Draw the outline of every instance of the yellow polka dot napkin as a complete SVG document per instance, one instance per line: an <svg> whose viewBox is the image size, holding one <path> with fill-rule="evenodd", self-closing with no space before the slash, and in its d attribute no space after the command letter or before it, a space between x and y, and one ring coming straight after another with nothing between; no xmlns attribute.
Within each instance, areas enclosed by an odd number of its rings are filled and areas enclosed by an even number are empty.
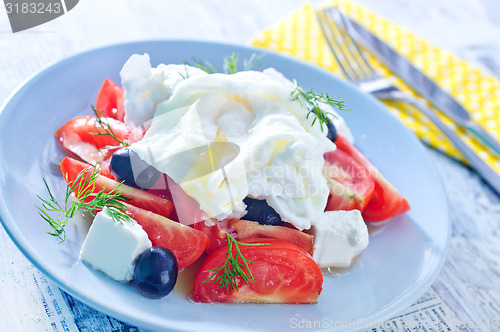
<svg viewBox="0 0 500 332"><path fill-rule="evenodd" d="M364 7L349 0L332 0L343 12L370 30L409 60L450 94L470 112L472 118L486 129L496 138L500 140L500 82L491 75L480 71L472 65L445 50L433 46L404 28L395 24ZM309 5L304 5L280 23L261 32L253 42L254 45L285 53L316 64L342 76L341 71L324 39L313 8ZM389 109L416 133L423 142L442 151L450 156L463 161L463 158L450 141L424 116L414 109L400 103L386 102ZM449 120L442 115L443 120L447 123L493 168L500 173L500 159L485 146L469 134L458 128ZM389 71L380 64L374 57L369 56L371 64L384 75L390 76ZM396 79L395 84L403 90L413 93L402 81Z"/></svg>

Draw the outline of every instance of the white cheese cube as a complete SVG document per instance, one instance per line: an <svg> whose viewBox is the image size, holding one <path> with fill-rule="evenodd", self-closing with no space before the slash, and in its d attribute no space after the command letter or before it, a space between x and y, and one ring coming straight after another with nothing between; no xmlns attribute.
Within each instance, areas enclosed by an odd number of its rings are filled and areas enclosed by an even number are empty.
<svg viewBox="0 0 500 332"><path fill-rule="evenodd" d="M88 232L80 252L80 259L96 269L101 271L110 277L121 282L126 282L133 279L134 261L143 251L152 246L151 242L148 238L147 234L137 222L124 221L120 223L113 220L106 208L97 214Z"/></svg>
<svg viewBox="0 0 500 332"><path fill-rule="evenodd" d="M314 245L313 258L320 268L329 267L347 267L351 265L353 259L361 253L368 245L368 230L362 218L360 211L356 210L350 211L329 211L325 212L313 227L315 238Z"/></svg>

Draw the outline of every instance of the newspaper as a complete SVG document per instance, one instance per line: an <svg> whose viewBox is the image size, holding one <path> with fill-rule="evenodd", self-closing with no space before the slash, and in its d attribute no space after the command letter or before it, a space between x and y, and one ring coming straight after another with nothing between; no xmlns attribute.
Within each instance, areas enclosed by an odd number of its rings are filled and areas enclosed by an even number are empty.
<svg viewBox="0 0 500 332"><path fill-rule="evenodd" d="M443 302L436 292L432 288L415 303L403 312L389 320L385 321L371 322L371 326L367 327L373 332L402 331L455 331L460 330L460 323L453 312L444 301Z"/></svg>
<svg viewBox="0 0 500 332"><path fill-rule="evenodd" d="M20 278L12 282L23 284L26 291L22 296L15 297L15 303L8 304L0 302L2 309L0 316L1 331L51 332L103 331L139 331L139 329L114 319L85 305L60 289L40 272L31 266L27 265L20 274ZM23 313L19 313L19 308L23 308ZM29 294L28 298L23 295ZM14 311L9 313L10 309Z"/></svg>
<svg viewBox="0 0 500 332"><path fill-rule="evenodd" d="M34 286L33 307L38 307L39 319L32 324L32 331L51 331L55 332L87 330L94 327L100 330L129 331L138 329L110 318L86 306L59 289L56 285L46 279L40 271L33 271L30 277ZM389 320L371 321L360 319L340 323L336 326L332 325L325 329L350 330L359 329L374 332L405 331L427 331L431 332L468 330L472 330L468 321L460 322L452 311L433 289L432 288L414 304L401 313Z"/></svg>
<svg viewBox="0 0 500 332"><path fill-rule="evenodd" d="M39 271L32 273L34 284L37 290L39 307L44 309L41 315L41 320L46 327L50 326L54 332L65 331L73 331L77 330L73 317L58 287L48 282L46 278Z"/></svg>

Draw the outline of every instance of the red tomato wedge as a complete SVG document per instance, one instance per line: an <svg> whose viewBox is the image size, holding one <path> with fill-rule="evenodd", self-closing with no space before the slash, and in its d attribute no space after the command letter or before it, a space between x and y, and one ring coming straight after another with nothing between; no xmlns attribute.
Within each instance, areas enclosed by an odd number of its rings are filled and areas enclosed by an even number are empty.
<svg viewBox="0 0 500 332"><path fill-rule="evenodd" d="M327 180L327 184L330 190L330 194L326 208L327 211L338 210L350 210L357 209L362 211L368 203L374 192L375 184L367 169L347 153L339 149L324 154L325 161L323 172Z"/></svg>
<svg viewBox="0 0 500 332"><path fill-rule="evenodd" d="M211 226L207 226L204 221L200 221L193 224L193 228L197 229L207 235L209 242L206 251L210 254L222 246L227 245L227 239L226 232L232 233L228 226L228 220L223 220L221 221L213 221L217 223Z"/></svg>
<svg viewBox="0 0 500 332"><path fill-rule="evenodd" d="M291 242L301 248L309 254L312 255L313 251L313 236L291 228L279 226L266 225L262 225L257 222L253 221L233 219L234 220L229 221L229 226L233 227L239 240L254 238L269 238Z"/></svg>
<svg viewBox="0 0 500 332"><path fill-rule="evenodd" d="M105 116L109 118L112 118L123 122L125 113L124 106L124 92L122 87L108 78L106 78L98 94L96 101L95 108Z"/></svg>
<svg viewBox="0 0 500 332"><path fill-rule="evenodd" d="M254 280L246 284L240 277L236 277L239 292L229 286L229 294L225 288L221 288L219 282L212 283L223 272L221 271L208 281L204 283L212 274L207 270L216 269L222 266L226 260L227 246L222 247L210 255L202 265L195 279L193 299L198 302L208 303L213 302L256 302L279 303L315 303L322 289L323 276L321 271L310 255L297 246L289 242L272 239L248 239L240 242L249 243L269 243L269 245L255 246L249 246L239 245L240 253L252 263L248 264ZM237 251L233 246L233 256Z"/></svg>
<svg viewBox="0 0 500 332"><path fill-rule="evenodd" d="M375 188L372 196L362 212L363 218L368 221L382 221L396 216L406 212L411 208L405 198L401 195L397 189L389 183L377 169L348 141L339 134L336 141L337 148L353 158L357 162L365 167L369 174L375 182Z"/></svg>
<svg viewBox="0 0 500 332"><path fill-rule="evenodd" d="M80 116L69 121L57 130L54 135L58 144L63 148L87 162L91 164L100 163L109 158L119 148L109 149L109 148L120 144L116 139L108 135L104 135L105 132L102 126L97 122L95 117L87 116ZM112 118L108 118L109 127L120 141L126 141L131 133L130 129L123 123Z"/></svg>
<svg viewBox="0 0 500 332"><path fill-rule="evenodd" d="M142 190L131 187L101 175L98 175L95 184L95 192L98 192L102 190L109 192L119 186L123 196L132 199L127 203L143 209L163 216L167 218L169 217L173 209L173 203L168 200ZM61 170L64 177L70 186L71 186L81 172L85 170L90 170L93 166L87 164L65 156L61 163ZM78 196L78 192L74 194Z"/></svg>
<svg viewBox="0 0 500 332"><path fill-rule="evenodd" d="M289 227L265 225L261 225L257 222L245 220L231 219L227 220L215 221L215 225L207 226L204 221L198 222L193 225L194 228L200 230L208 236L209 244L205 250L210 254L222 246L226 246L228 242L226 234L228 232L232 235L239 241L254 238L268 239L268 238L286 241L290 242L298 246L308 253L312 255L314 237L310 235Z"/></svg>
<svg viewBox="0 0 500 332"><path fill-rule="evenodd" d="M141 225L151 241L153 246L161 246L169 249L176 257L179 269L181 269L193 263L203 254L208 243L208 237L202 232L149 211L124 203L127 207L127 214Z"/></svg>
<svg viewBox="0 0 500 332"><path fill-rule="evenodd" d="M104 176L111 179L115 180L115 177L112 175L109 167L110 159L108 159L100 163L100 175Z"/></svg>

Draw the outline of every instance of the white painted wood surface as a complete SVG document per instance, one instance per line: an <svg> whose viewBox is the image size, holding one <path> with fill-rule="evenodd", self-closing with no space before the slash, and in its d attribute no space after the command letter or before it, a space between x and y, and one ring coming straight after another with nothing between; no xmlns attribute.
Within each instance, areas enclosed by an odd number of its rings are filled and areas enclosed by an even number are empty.
<svg viewBox="0 0 500 332"><path fill-rule="evenodd" d="M15 34L11 33L5 11L0 6L0 101L4 100L17 85L38 70L65 57L87 49L108 44L133 40L167 38L212 40L247 45L260 30L278 22L301 4L302 0L244 0L240 1L192 0L82 0L73 10L58 19L28 31ZM496 330L491 326L477 325L500 318L500 198L469 169L437 152L428 150L443 178L449 196L453 226L450 252L443 269L430 290L417 305L442 308L459 321L469 322L470 327L473 319L477 327L462 330ZM41 331L66 330L75 331L132 331L137 329L91 309L58 289L32 266L13 245L4 230L0 228L0 326L2 331ZM396 22L406 26L433 43L449 49L491 71L500 78L500 3L496 0L355 0L383 13ZM56 328L50 325L49 321L56 321Z"/></svg>

